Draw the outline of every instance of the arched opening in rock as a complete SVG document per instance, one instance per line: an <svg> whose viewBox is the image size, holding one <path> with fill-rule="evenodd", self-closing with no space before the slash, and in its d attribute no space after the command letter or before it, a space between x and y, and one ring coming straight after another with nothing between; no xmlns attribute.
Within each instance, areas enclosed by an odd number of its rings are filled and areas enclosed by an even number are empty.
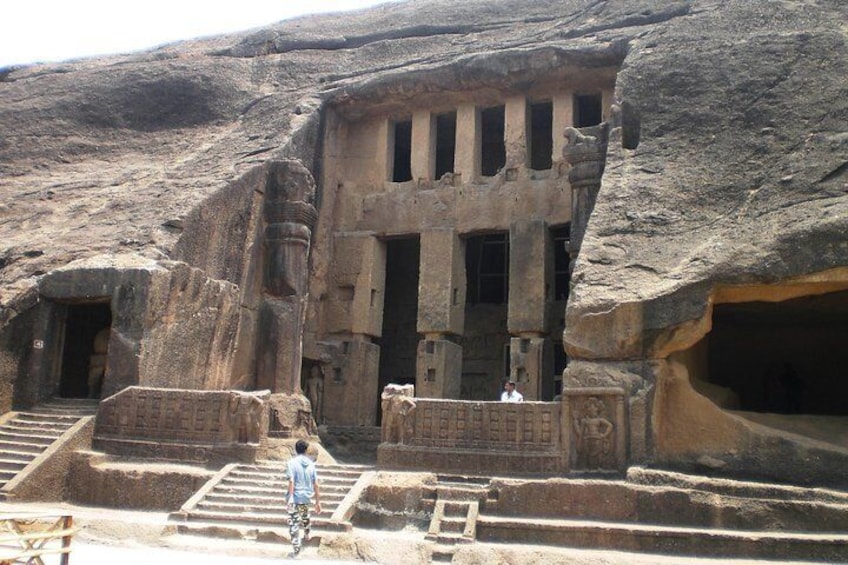
<svg viewBox="0 0 848 565"><path fill-rule="evenodd" d="M71 304L67 307L61 358L61 365L59 389L60 396L66 398L100 398L103 379L106 373L109 337L112 319L109 303L87 303L85 304Z"/></svg>
<svg viewBox="0 0 848 565"><path fill-rule="evenodd" d="M848 404L843 400L848 392L848 380L845 375L848 359L848 289L819 295L803 296L778 302L757 301L717 304L714 308L712 329L709 335L708 382L732 390L738 398L738 409L749 412L848 416Z"/></svg>

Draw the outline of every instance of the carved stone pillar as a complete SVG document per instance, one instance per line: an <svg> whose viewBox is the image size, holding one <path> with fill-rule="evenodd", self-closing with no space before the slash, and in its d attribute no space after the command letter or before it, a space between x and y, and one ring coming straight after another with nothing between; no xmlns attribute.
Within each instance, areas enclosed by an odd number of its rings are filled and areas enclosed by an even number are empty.
<svg viewBox="0 0 848 565"><path fill-rule="evenodd" d="M325 369L324 388L324 422L329 425L366 426L374 426L377 422L377 413L380 393L378 382L380 347L360 335L357 340L341 342Z"/></svg>
<svg viewBox="0 0 848 565"><path fill-rule="evenodd" d="M430 398L459 399L461 390L462 352L461 346L438 336L428 336L427 338L419 342L417 353L416 382L415 390L420 397Z"/></svg>
<svg viewBox="0 0 848 565"><path fill-rule="evenodd" d="M305 314L308 274L308 261L312 229L318 215L314 205L315 183L310 171L298 161L283 161L270 164L265 189L265 215L266 225L264 233L265 250L263 280L264 299L260 319L260 334L266 338L260 342L257 369L257 386L276 392L298 392L300 388L303 319Z"/></svg>
<svg viewBox="0 0 848 565"><path fill-rule="evenodd" d="M573 261L577 257L600 186L605 164L608 139L609 124L605 122L600 125L578 129L571 127L566 128L564 135L568 142L563 149L563 157L571 166L568 176L572 192L572 216L569 253Z"/></svg>
<svg viewBox="0 0 848 565"><path fill-rule="evenodd" d="M513 337L510 341L510 379L515 381L518 389L527 401L548 400L553 397L553 350L550 338L534 336L532 337Z"/></svg>

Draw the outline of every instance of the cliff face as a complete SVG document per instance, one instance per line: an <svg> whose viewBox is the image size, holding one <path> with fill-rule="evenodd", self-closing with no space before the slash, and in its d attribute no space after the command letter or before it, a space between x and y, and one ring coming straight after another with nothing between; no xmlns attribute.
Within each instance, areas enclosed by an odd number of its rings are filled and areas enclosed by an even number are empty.
<svg viewBox="0 0 848 565"><path fill-rule="evenodd" d="M112 331L133 371L156 374L157 383L212 364L235 367L192 386L227 387L250 382L261 285L257 276L264 181L272 162L297 158L320 180L324 108L329 104L351 119L364 105L377 112L410 101L436 100L446 92L531 87L539 77L568 75L563 69L621 67L615 85L620 112L612 130L603 180L573 274L564 341L571 360L569 386L618 386L629 391L630 459L681 457L697 443L712 453L744 451L754 444L764 456L736 462L742 468L765 470L776 457L785 462L798 455L725 415L690 389L700 353L693 349L709 331L714 303L784 298L848 289L848 6L840 0L734 0L484 1L410 0L356 13L296 19L246 33L178 43L144 53L0 70L0 349L0 386L11 391L33 354L28 348L41 314L34 314L40 286L68 300L60 267L106 268L130 282L154 277L170 298L166 305L147 301L145 293L124 297L130 320L118 320ZM169 348L155 334L161 328L185 335L172 346L203 342L205 348L189 368L166 369ZM97 278L84 278L75 291L100 294ZM313 276L329 258L313 258ZM202 317L194 330L181 322Z"/></svg>
<svg viewBox="0 0 848 565"><path fill-rule="evenodd" d="M846 266L847 253L848 187L848 103L846 99L848 59L844 21L846 7L837 3L695 3L687 16L656 26L633 40L617 82L617 92L641 124L638 146L631 150L611 142L603 185L576 272L574 292L569 305L569 343L578 357L609 358L665 357L669 351L686 347L703 335L703 328L674 337L675 345L654 340L651 332L696 321L705 314L712 291L719 285L767 284ZM633 316L633 304L639 304L640 324L622 323ZM592 331L579 331L585 316L594 317Z"/></svg>
<svg viewBox="0 0 848 565"><path fill-rule="evenodd" d="M593 345L595 332L579 330L584 314L611 316L615 304L644 303L691 292L674 302L694 302L693 306L655 324L665 326L696 318L703 309L704 289L717 282L770 281L846 265L847 82L845 6L839 2L517 2L412 2L385 5L364 12L291 20L253 32L171 45L145 53L4 70L0 84L0 308L9 308L37 276L72 261L98 254L132 253L159 260L169 256L191 210L264 161L295 156L315 170L321 103L368 98L376 103L446 89L502 83L535 68L623 56L617 89L640 143L630 150L612 143L604 183L577 268L569 315L570 345L580 357L633 356L611 344Z"/></svg>

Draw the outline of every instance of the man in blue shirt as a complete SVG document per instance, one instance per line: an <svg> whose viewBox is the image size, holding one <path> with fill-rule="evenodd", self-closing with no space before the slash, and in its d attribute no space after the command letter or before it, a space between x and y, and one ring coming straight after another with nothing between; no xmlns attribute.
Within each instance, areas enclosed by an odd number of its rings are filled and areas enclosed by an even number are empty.
<svg viewBox="0 0 848 565"><path fill-rule="evenodd" d="M290 535L295 555L300 553L302 542L309 539L310 533L310 506L312 497L315 496L315 512L321 514L320 494L317 475L314 462L306 454L308 443L301 439L296 442L295 448L296 454L288 463L288 506Z"/></svg>

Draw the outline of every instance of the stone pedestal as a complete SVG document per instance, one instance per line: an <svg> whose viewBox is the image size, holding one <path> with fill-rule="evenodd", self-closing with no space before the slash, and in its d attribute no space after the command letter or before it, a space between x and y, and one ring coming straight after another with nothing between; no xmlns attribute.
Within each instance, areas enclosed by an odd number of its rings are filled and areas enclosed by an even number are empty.
<svg viewBox="0 0 848 565"><path fill-rule="evenodd" d="M417 353L416 385L415 390L419 397L430 398L459 399L461 386L462 356L462 347L450 341L442 339L426 339L419 342Z"/></svg>
<svg viewBox="0 0 848 565"><path fill-rule="evenodd" d="M549 400L552 396L553 378L553 355L552 344L549 338L541 337L512 337L510 343L510 379L516 382L517 389L522 393L527 401L542 400L546 395ZM552 389L545 391L546 386Z"/></svg>

